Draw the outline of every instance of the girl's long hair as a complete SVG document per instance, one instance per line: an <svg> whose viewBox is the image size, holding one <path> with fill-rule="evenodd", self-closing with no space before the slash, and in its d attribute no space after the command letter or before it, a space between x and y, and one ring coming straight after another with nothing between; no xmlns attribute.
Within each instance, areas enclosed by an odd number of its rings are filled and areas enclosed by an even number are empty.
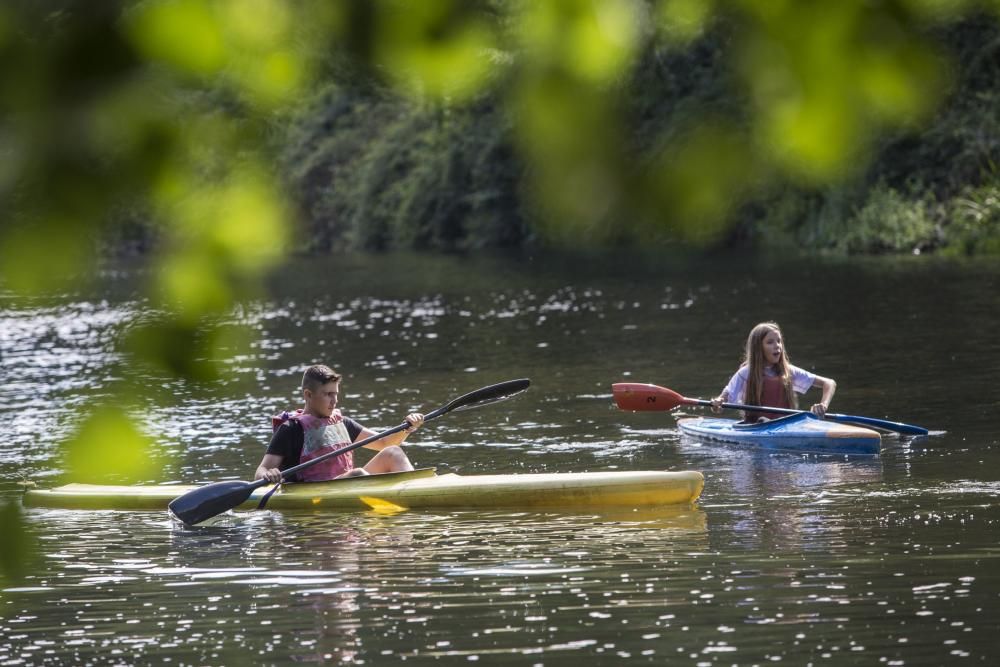
<svg viewBox="0 0 1000 667"><path fill-rule="evenodd" d="M748 374L745 392L745 402L750 405L762 405L764 381L764 372L766 364L763 349L763 339L771 332L777 332L782 339L782 353L781 358L775 369L783 384L788 404L791 408L797 408L797 397L792 387L789 357L784 342L784 338L777 323L773 322L764 322L756 325L751 331L747 340L743 365L748 368Z"/></svg>

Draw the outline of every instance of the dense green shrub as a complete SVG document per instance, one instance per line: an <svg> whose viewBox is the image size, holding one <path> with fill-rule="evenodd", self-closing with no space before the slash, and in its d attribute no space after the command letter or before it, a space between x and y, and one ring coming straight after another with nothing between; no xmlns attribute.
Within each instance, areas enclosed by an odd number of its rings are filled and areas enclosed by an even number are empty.
<svg viewBox="0 0 1000 667"><path fill-rule="evenodd" d="M299 207L304 226L300 249L323 252L335 247L375 249L403 248L453 250L526 245L541 239L527 185L536 181L532 168L521 161L501 86L464 105L417 103L372 85L332 86L314 96L276 138L286 180ZM1000 31L993 16L977 16L949 26L935 37L953 61L951 94L927 123L883 136L866 157L868 168L828 185L786 182L767 175L767 185L739 204L732 228L719 242L730 245L789 246L848 253L911 253L953 246L958 253L988 252L997 245L996 203L992 196L1000 155ZM724 54L732 41L731 27L722 22L681 48L651 42L629 78L616 82L629 131L622 139L638 176L685 127L690 127L707 108L740 126L750 102L734 81ZM618 225L610 243L647 243L652 238L671 239L669 234L652 234L639 220L657 217L657 208L671 205L669 197L636 205L634 220Z"/></svg>
<svg viewBox="0 0 1000 667"><path fill-rule="evenodd" d="M381 250L390 248L457 249L519 246L529 235L520 211L518 177L504 121L487 102L467 109L415 105L382 91L357 92L331 88L292 124L284 151L284 169L305 220L305 237L299 248L322 252L336 246Z"/></svg>
<svg viewBox="0 0 1000 667"><path fill-rule="evenodd" d="M848 218L842 232L835 238L828 239L832 246L851 253L874 252L910 252L919 253L922 249L936 246L939 234L935 213L936 205L928 197L914 196L909 197L882 183L869 190L866 202Z"/></svg>
<svg viewBox="0 0 1000 667"><path fill-rule="evenodd" d="M946 229L948 240L946 251L955 254L1000 254L1000 184L995 183L974 188L969 188L949 202L949 223Z"/></svg>

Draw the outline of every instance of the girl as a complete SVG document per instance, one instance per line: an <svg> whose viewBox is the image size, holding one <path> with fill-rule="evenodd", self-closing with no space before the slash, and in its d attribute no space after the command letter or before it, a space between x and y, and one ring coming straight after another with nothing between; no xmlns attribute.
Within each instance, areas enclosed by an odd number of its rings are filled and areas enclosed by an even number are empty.
<svg viewBox="0 0 1000 667"><path fill-rule="evenodd" d="M797 408L796 392L804 394L810 387L817 386L822 389L822 400L811 407L811 412L822 418L828 409L836 389L836 382L832 379L819 376L792 365L783 346L782 334L778 325L773 322L765 322L757 325L752 329L747 340L744 361L720 395L712 400L713 410L717 412L721 411L721 404L729 401L763 407ZM751 423L779 417L784 415L762 411L746 411L744 422Z"/></svg>

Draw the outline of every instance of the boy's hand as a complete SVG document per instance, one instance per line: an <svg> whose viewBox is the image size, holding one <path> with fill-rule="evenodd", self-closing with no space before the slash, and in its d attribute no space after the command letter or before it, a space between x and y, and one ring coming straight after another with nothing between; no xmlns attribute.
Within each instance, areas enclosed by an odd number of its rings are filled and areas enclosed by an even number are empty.
<svg viewBox="0 0 1000 667"><path fill-rule="evenodd" d="M424 421L424 415L420 413L410 413L404 420L410 423L406 430L409 434L421 427Z"/></svg>
<svg viewBox="0 0 1000 667"><path fill-rule="evenodd" d="M264 469L258 468L254 479L265 479L274 484L281 482L282 478L280 469L276 468Z"/></svg>

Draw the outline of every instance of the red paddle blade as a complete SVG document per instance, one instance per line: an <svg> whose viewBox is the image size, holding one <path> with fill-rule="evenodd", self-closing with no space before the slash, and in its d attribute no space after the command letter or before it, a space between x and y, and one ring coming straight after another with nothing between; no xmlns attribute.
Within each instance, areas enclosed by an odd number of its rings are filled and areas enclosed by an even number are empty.
<svg viewBox="0 0 1000 667"><path fill-rule="evenodd" d="M685 403L687 399L673 390L650 384L636 383L616 383L612 385L613 395L619 409L633 411L668 411Z"/></svg>

